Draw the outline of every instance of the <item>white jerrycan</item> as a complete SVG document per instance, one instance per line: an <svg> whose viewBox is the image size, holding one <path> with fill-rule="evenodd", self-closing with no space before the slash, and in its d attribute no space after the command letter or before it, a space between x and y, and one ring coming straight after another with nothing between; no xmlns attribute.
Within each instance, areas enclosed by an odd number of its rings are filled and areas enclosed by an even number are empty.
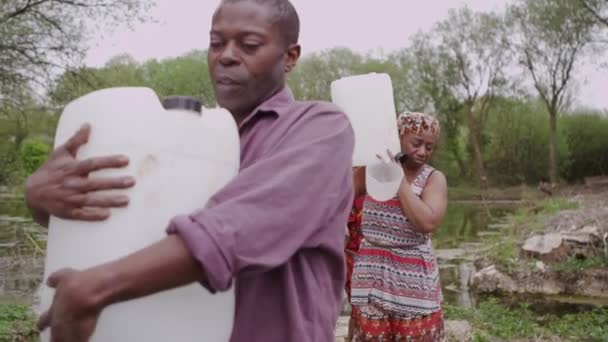
<svg viewBox="0 0 608 342"><path fill-rule="evenodd" d="M113 209L111 217L104 222L85 222L50 218L44 279L56 270L67 267L83 269L116 259L141 249L165 237L168 224L173 216L187 214L203 207L209 198L232 179L239 171L240 150L237 126L230 113L222 109L204 109L202 114L186 110L165 110L154 92L149 88L128 87L105 89L88 94L68 104L62 113L56 133L55 146L62 144L84 123L90 123L92 128L89 142L80 148L77 159L116 154L126 154L131 160L126 169L104 170L90 174L94 177L130 175L136 178L136 184L132 189L111 191L128 195L130 199L129 207ZM228 341L232 330L235 300L233 290L213 295L199 284L193 284L138 299L110 306L102 312L91 342L129 342L140 341L153 342ZM53 290L43 285L41 289L40 310L48 309L53 299ZM43 342L49 342L49 328L41 336Z"/></svg>
<svg viewBox="0 0 608 342"><path fill-rule="evenodd" d="M389 75L382 73L369 73L369 74L350 76L332 82L331 87L332 102L342 108L351 122L355 135L355 146L353 156L353 166L366 166L366 187L369 195L380 201L385 201L392 198L396 195L403 176L403 172L398 164L386 164L377 159L376 154L388 159L387 150L395 154L400 151L400 146L393 93L392 83Z"/></svg>

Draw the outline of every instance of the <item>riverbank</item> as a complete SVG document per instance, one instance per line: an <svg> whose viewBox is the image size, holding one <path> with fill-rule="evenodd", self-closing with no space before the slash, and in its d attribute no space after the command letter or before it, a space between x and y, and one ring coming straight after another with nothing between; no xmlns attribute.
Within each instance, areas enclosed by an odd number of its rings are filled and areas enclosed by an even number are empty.
<svg viewBox="0 0 608 342"><path fill-rule="evenodd" d="M450 189L450 205L447 222L434 237L446 299L445 312L448 341L553 341L608 340L608 299L597 298L605 293L607 265L601 254L584 254L580 251L602 252L602 243L594 237L604 232L607 217L602 213L608 206L608 191L578 187L561 188L552 198L530 187L515 187L507 189L491 189L485 192L469 189ZM19 200L15 198L11 205L5 200L0 207L0 341L37 341L34 323L36 318L30 309L34 292L41 280L45 231L32 224ZM540 234L560 232L562 228L572 228L559 241L573 241L577 244L550 248L551 253L540 254L522 249L528 239ZM336 328L336 341L344 341L349 317L341 317ZM501 274L498 280L511 279L504 283L480 279L481 275ZM541 239L537 241L555 242L555 238ZM582 235L571 232L588 233L586 238ZM551 262L550 256L558 259Z"/></svg>
<svg viewBox="0 0 608 342"><path fill-rule="evenodd" d="M447 305L445 318L467 322L471 325L471 339L478 341L608 341L608 192L604 189L590 189L586 187L571 187L563 194L551 197L523 198L516 212L506 218L503 223L494 227L498 232L482 239L476 251L470 257L473 261L474 269L467 282L478 300L473 307Z"/></svg>

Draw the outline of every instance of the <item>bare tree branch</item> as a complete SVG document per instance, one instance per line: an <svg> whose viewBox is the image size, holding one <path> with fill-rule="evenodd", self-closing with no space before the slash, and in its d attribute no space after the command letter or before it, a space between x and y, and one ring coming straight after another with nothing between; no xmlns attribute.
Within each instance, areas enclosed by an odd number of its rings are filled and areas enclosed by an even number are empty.
<svg viewBox="0 0 608 342"><path fill-rule="evenodd" d="M10 96L7 91L15 91L21 87L27 87L27 83L50 84L55 76L69 69L78 67L87 48L85 42L91 29L82 26L82 18L88 18L90 25L98 25L97 28L113 29L120 23L126 24L140 19L153 0L12 0L0 2L0 83L0 98ZM16 86L5 82L18 82Z"/></svg>
<svg viewBox="0 0 608 342"><path fill-rule="evenodd" d="M605 17L601 13L602 9L608 9L608 0L598 0L595 2L597 6L593 6L590 1L586 0L579 0L583 7L590 13L594 16L597 21L606 26L608 26L608 13Z"/></svg>

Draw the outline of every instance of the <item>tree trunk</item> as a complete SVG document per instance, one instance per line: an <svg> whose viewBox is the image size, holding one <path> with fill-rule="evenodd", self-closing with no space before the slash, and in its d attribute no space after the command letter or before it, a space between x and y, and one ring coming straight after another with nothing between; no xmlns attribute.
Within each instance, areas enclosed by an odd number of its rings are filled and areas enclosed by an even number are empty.
<svg viewBox="0 0 608 342"><path fill-rule="evenodd" d="M479 132L471 134L471 143L473 148L474 156L477 167L480 184L483 189L487 189L487 176L485 171L485 167L482 155L479 138Z"/></svg>
<svg viewBox="0 0 608 342"><path fill-rule="evenodd" d="M449 149L451 152L453 156L456 161L459 168L459 173L460 177L465 178L468 174L466 165L460 154L459 150L459 146L456 143L452 142Z"/></svg>
<svg viewBox="0 0 608 342"><path fill-rule="evenodd" d="M550 133L549 156L549 178L552 185L556 185L558 180L557 145L557 110L553 108L550 112Z"/></svg>
<svg viewBox="0 0 608 342"><path fill-rule="evenodd" d="M465 112L465 116L467 124L469 131L469 138L471 145L473 149L473 156L476 164L480 185L483 189L487 189L487 177L485 167L481 150L481 134L479 126L473 117L471 109L467 109Z"/></svg>

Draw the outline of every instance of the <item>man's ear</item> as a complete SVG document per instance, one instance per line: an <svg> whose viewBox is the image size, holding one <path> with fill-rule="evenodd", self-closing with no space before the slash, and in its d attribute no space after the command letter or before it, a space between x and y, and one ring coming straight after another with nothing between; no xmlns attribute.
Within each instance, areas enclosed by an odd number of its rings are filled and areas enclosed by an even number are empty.
<svg viewBox="0 0 608 342"><path fill-rule="evenodd" d="M299 44L291 44L288 48L286 57L287 59L285 65L285 72L288 73L295 67L300 56L301 50L301 48Z"/></svg>

